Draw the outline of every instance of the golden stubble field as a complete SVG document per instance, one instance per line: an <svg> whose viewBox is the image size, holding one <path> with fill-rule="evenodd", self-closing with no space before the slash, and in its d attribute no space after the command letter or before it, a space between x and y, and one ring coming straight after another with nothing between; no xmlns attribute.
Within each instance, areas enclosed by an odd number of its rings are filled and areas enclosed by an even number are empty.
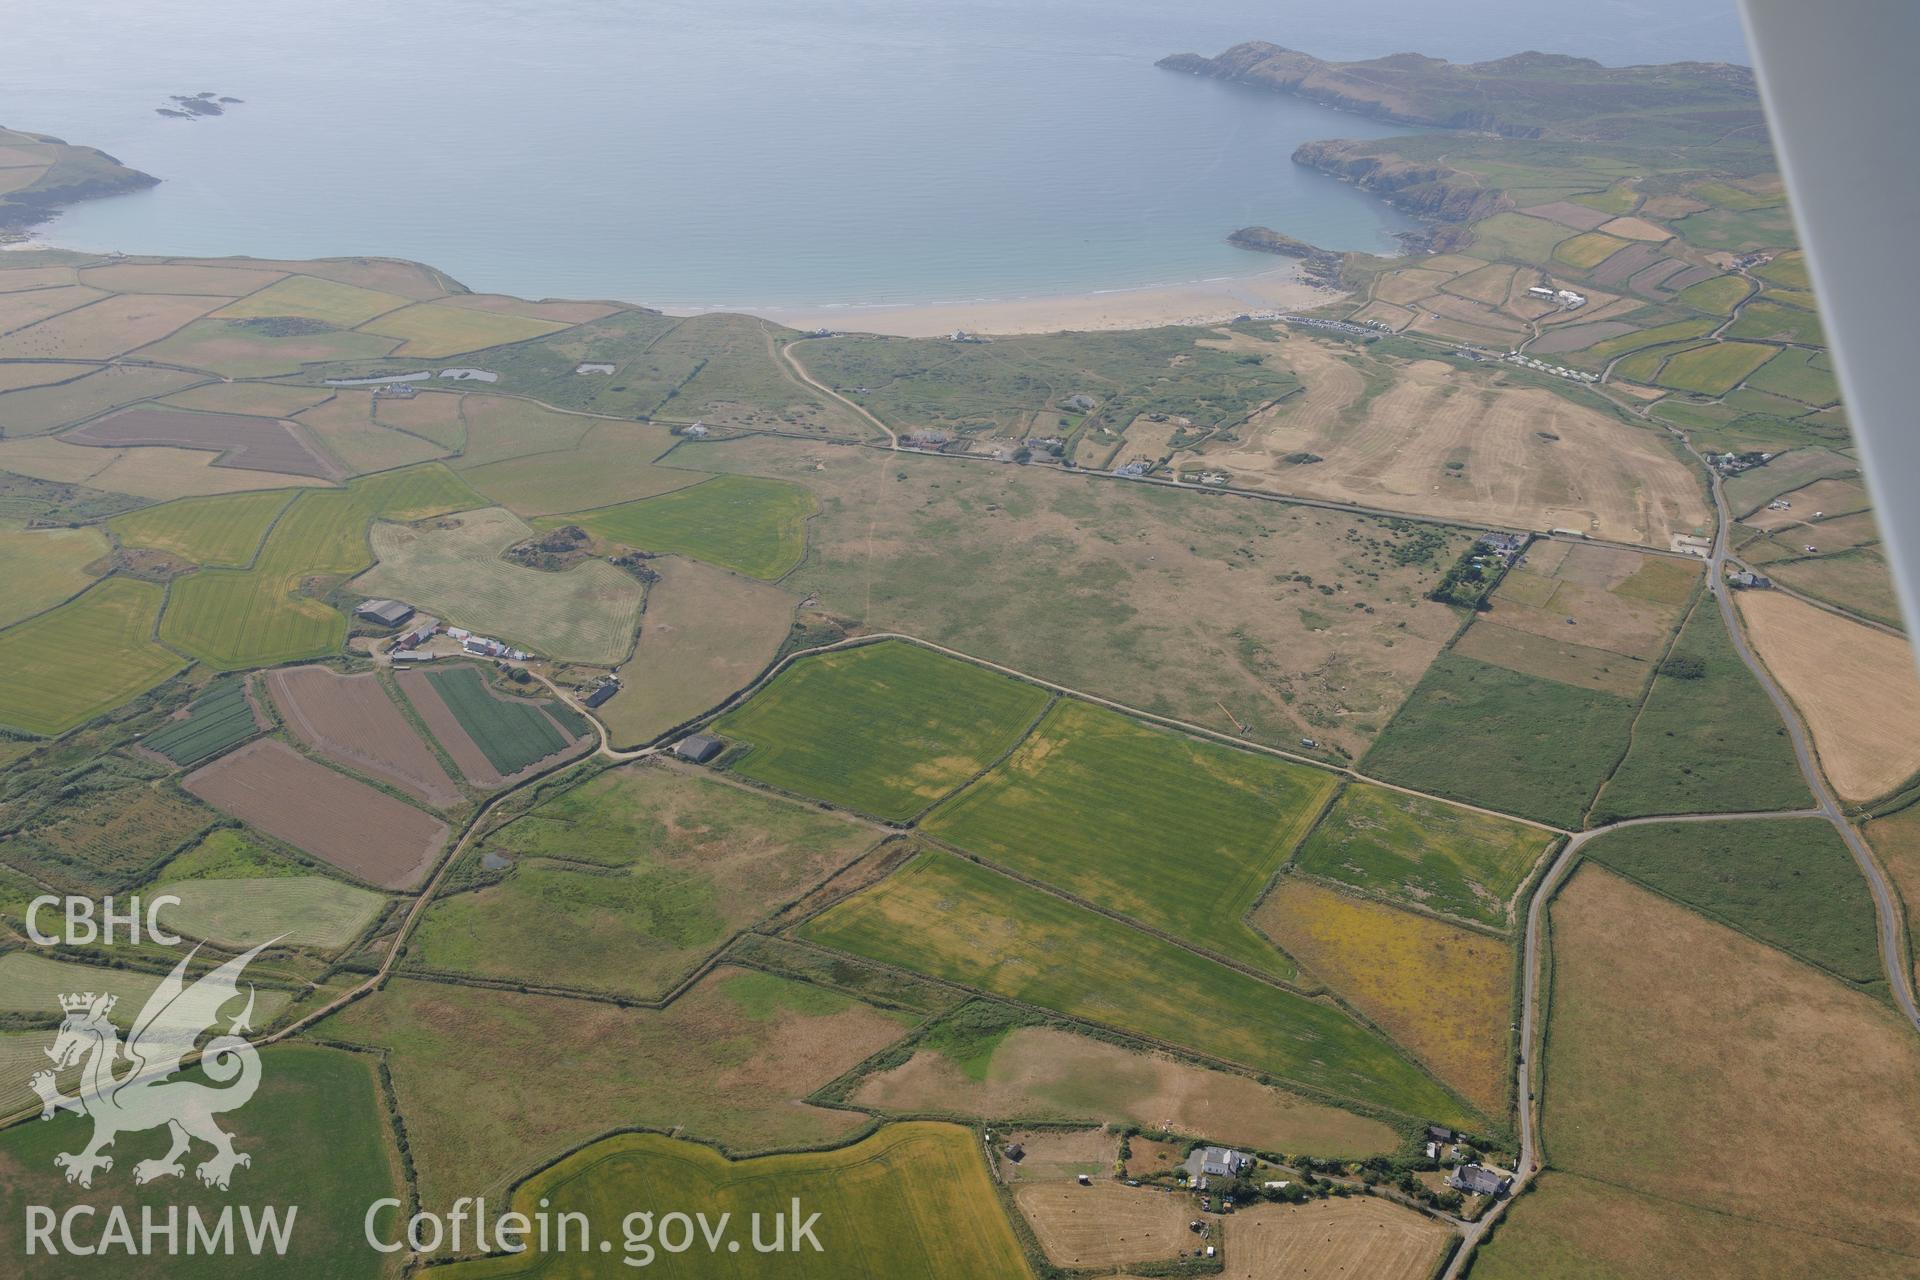
<svg viewBox="0 0 1920 1280"><path fill-rule="evenodd" d="M1347 352L1313 338L1289 337L1269 343L1238 336L1234 343L1263 352L1296 371L1306 391L1256 415L1243 430L1241 440L1204 453L1207 463L1229 470L1237 485L1418 513L1544 530L1564 526L1610 540L1666 547L1673 533L1691 532L1709 519L1701 481L1657 432L1631 425L1540 388L1520 385L1498 370L1459 370L1436 360L1409 361ZM1323 461L1301 464L1285 461L1290 454L1317 454ZM1369 380L1392 382L1369 397Z"/></svg>
<svg viewBox="0 0 1920 1280"><path fill-rule="evenodd" d="M1227 1280L1395 1280L1424 1280L1434 1270L1450 1230L1438 1222L1413 1211L1369 1196L1294 1204L1264 1204L1236 1212L1226 1221L1223 1277Z"/></svg>
<svg viewBox="0 0 1920 1280"><path fill-rule="evenodd" d="M1843 799L1865 801L1897 788L1920 768L1920 684L1910 643L1897 636L1845 619L1778 591L1749 591L1738 594L1740 610L1760 657L1787 692L1809 727L1825 773Z"/></svg>
<svg viewBox="0 0 1920 1280"><path fill-rule="evenodd" d="M1920 1263L1920 1088L1920 1042L1894 1010L1790 958L1595 866L1580 869L1552 906L1554 962L1543 1123L1545 1151L1553 1166L1681 1203L1907 1255ZM1833 1177L1806 1177L1810 1160L1834 1169Z"/></svg>

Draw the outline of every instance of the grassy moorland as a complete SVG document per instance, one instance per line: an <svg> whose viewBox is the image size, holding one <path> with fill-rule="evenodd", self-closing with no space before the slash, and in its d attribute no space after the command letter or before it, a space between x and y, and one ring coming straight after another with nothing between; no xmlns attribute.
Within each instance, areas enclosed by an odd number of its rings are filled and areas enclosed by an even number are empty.
<svg viewBox="0 0 1920 1280"><path fill-rule="evenodd" d="M1293 862L1300 869L1368 892L1498 927L1509 924L1508 905L1519 885L1553 840L1536 828L1381 787L1355 783L1347 788L1302 844Z"/></svg>
<svg viewBox="0 0 1920 1280"><path fill-rule="evenodd" d="M1139 415L1157 412L1182 415L1205 427L1232 421L1297 389L1300 382L1285 370L1205 342L1206 331L1175 327L1143 330L1002 337L989 344L954 344L944 340L841 336L805 344L806 367L821 383L840 388L872 388L849 394L891 424L965 431L1060 433L1061 401L1081 393L1094 399L1100 420L1122 428Z"/></svg>
<svg viewBox="0 0 1920 1280"><path fill-rule="evenodd" d="M805 923L799 935L811 941L1175 1045L1295 1081L1332 1095L1418 1116L1462 1118L1464 1108L1381 1040L1334 1008L1267 984L1107 917L948 854L928 853L873 887Z"/></svg>
<svg viewBox="0 0 1920 1280"><path fill-rule="evenodd" d="M761 972L721 966L664 1009L626 1009L609 1002L533 995L401 977L324 1021L316 1032L328 1039L385 1048L424 1202L446 1205L456 1196L485 1194L497 1204L514 1182L551 1160L619 1126L669 1129L743 1153L830 1145L861 1126L859 1114L802 1105L800 1100L901 1037L919 1017L882 1011L835 992ZM565 1063L565 1071L528 1070L537 1063Z"/></svg>
<svg viewBox="0 0 1920 1280"><path fill-rule="evenodd" d="M1008 760L928 817L924 830L975 855L1280 977L1291 977L1293 965L1244 923L1244 916L1336 786L1336 775L1144 725L1114 712L1071 699L1060 701Z"/></svg>
<svg viewBox="0 0 1920 1280"><path fill-rule="evenodd" d="M1045 690L908 643L889 641L805 658L787 669L748 703L717 720L715 730L752 748L730 766L744 777L894 821L908 819L974 776L1017 742L1049 702Z"/></svg>
<svg viewBox="0 0 1920 1280"><path fill-rule="evenodd" d="M410 943L407 964L420 969L650 998L661 996L693 966L750 924L804 893L876 841L877 834L865 826L736 786L660 768L631 766L599 775L538 805L475 848L510 860L507 869L462 868L463 888L434 902Z"/></svg>
<svg viewBox="0 0 1920 1280"><path fill-rule="evenodd" d="M513 1205L527 1214L577 1212L596 1222L619 1222L636 1205L647 1205L658 1219L675 1212L700 1213L710 1222L731 1214L733 1244L745 1253L750 1221L757 1216L769 1234L794 1200L819 1214L818 1252L804 1246L773 1263L743 1264L724 1248L669 1254L654 1236L615 1244L634 1268L662 1263L671 1276L720 1278L762 1273L811 1280L859 1274L913 1280L968 1276L1010 1278L1031 1275L972 1130L958 1125L918 1122L891 1125L851 1146L829 1151L770 1156L734 1163L705 1146L657 1134L623 1134L595 1143L535 1175L515 1191ZM524 1256L491 1258L455 1266L446 1272L452 1280L577 1276L577 1264L564 1253L546 1254L535 1249Z"/></svg>

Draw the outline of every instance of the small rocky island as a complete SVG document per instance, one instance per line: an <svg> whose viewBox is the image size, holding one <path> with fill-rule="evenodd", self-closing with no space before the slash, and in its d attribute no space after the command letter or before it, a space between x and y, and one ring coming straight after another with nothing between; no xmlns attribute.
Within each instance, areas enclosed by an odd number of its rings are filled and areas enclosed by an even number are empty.
<svg viewBox="0 0 1920 1280"><path fill-rule="evenodd" d="M171 95L169 100L172 105L157 107L155 113L164 117L184 119L223 115L228 106L241 104L245 100L232 96L218 95L210 90L191 95Z"/></svg>

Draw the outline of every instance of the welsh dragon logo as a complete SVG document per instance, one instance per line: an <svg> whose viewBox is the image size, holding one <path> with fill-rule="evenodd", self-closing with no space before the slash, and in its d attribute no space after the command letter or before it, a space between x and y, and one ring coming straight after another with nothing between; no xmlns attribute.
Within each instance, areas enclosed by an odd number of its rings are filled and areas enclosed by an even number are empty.
<svg viewBox="0 0 1920 1280"><path fill-rule="evenodd" d="M111 1171L113 1159L104 1153L118 1135L166 1126L172 1143L163 1157L139 1161L133 1169L136 1184L184 1174L182 1159L195 1139L213 1146L214 1154L195 1169L201 1183L226 1190L235 1168L251 1164L250 1156L235 1150L231 1136L216 1124L215 1117L242 1107L252 1098L260 1081L260 1054L244 1035L250 1028L255 996L249 983L245 1009L201 1049L200 1068L218 1087L197 1081L172 1080L204 1032L214 1028L223 1005L236 996L242 970L270 941L228 961L190 984L184 978L194 951L180 961L145 1002L123 1045L109 1017L118 997L90 992L59 997L65 1016L53 1046L45 1050L55 1067L35 1074L29 1083L43 1101L43 1121L64 1109L94 1119L93 1137L80 1152L56 1154L54 1164L66 1171L66 1181L90 1188L95 1171ZM56 1073L84 1063L76 1095L61 1095L56 1084Z"/></svg>

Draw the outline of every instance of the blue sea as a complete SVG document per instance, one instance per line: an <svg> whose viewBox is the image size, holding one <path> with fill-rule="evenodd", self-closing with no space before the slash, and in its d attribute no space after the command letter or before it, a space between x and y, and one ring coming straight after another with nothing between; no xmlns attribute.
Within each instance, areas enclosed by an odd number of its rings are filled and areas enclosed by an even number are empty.
<svg viewBox="0 0 1920 1280"><path fill-rule="evenodd" d="M98 146L164 180L153 191L80 205L42 231L53 243L134 253L401 256L433 263L474 288L535 296L607 297L666 306L774 307L1013 298L1167 284L1270 270L1274 260L1223 243L1229 230L1259 222L1327 247L1389 251L1408 222L1376 201L1288 160L1300 141L1404 132L1353 115L1154 68L1157 57L1262 38L1341 60L1408 50L1474 60L1539 48L1621 62L1747 59L1733 0L1388 0L1310 4L1247 0L647 0L333 0L320 4L225 0L12 0L0 44L0 122ZM204 91L244 98L223 117L186 121L155 115L169 95Z"/></svg>

